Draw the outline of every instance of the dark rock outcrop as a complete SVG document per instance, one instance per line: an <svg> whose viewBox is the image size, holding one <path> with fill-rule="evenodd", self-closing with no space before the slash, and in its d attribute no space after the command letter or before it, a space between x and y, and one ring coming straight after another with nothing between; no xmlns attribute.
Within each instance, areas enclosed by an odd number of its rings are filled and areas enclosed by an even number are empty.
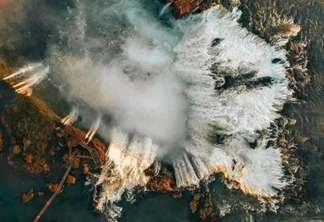
<svg viewBox="0 0 324 222"><path fill-rule="evenodd" d="M172 3L173 7L173 15L177 18L179 18L185 15L198 9L200 10L204 10L208 8L213 4L220 4L220 0L163 0L164 3Z"/></svg>

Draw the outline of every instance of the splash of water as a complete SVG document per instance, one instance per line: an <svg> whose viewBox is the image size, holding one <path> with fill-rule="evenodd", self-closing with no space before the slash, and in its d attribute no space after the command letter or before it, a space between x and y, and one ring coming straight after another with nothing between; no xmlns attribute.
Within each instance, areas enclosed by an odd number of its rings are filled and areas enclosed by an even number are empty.
<svg viewBox="0 0 324 222"><path fill-rule="evenodd" d="M70 113L65 117L61 120L61 123L65 125L72 125L77 119L79 115L78 109L74 107Z"/></svg>
<svg viewBox="0 0 324 222"><path fill-rule="evenodd" d="M87 144L89 143L95 134L98 129L100 125L101 119L101 117L98 117L95 122L94 122L90 128L90 130L86 133L85 138Z"/></svg>
<svg viewBox="0 0 324 222"><path fill-rule="evenodd" d="M14 85L13 86L13 87L17 93L25 94L25 92L28 92L27 95L30 96L32 91L32 87L36 86L39 83L43 80L49 71L49 67L45 67L45 68L38 72L37 72L27 79L21 82Z"/></svg>
<svg viewBox="0 0 324 222"><path fill-rule="evenodd" d="M163 16L170 8L172 4L172 2L168 2L170 3L165 4L161 10L159 14L159 17Z"/></svg>
<svg viewBox="0 0 324 222"><path fill-rule="evenodd" d="M124 192L131 191L138 186L145 186L149 179L149 177L145 175L144 171L152 165L156 157L156 153L158 148L152 141L152 140L139 135L135 135L131 138L125 133L117 129L113 129L111 140L106 156L106 162L96 183L97 186L101 185L103 192L101 193L97 208L102 211L104 210L107 203L111 203L118 202L121 198Z"/></svg>
<svg viewBox="0 0 324 222"><path fill-rule="evenodd" d="M38 84L45 78L49 71L49 66L44 66L44 64L40 63L33 63L35 64L30 64L20 69L12 74L8 76L3 79L4 80L11 84L12 86L15 90L15 92L29 96L32 94L32 88ZM22 81L17 83L16 78L26 74L30 74L30 77Z"/></svg>
<svg viewBox="0 0 324 222"><path fill-rule="evenodd" d="M8 80L12 78L17 77L25 73L31 72L39 68L43 67L43 64L41 63L36 63L32 64L29 64L24 67L23 67L17 71L2 79L4 80Z"/></svg>
<svg viewBox="0 0 324 222"><path fill-rule="evenodd" d="M288 81L286 77L286 69L289 65L285 56L286 52L275 46L270 46L260 39L250 34L236 23L240 16L240 12L235 10L231 13L226 13L219 7L215 7L198 16L197 25L188 28L185 32L185 37L177 46L175 50L178 54L178 60L174 63L174 67L191 86L185 91L192 104L189 114L188 123L192 145L187 148L187 152L191 153L193 159L198 158L195 162L197 174L188 162L175 168L184 171L175 175L187 175L177 177L177 184L183 185L197 184L197 175L200 180L202 176L221 171L228 178L237 182L241 185L241 189L248 193L266 196L272 196L276 194L278 189L282 189L288 183L283 178L280 149L275 147L266 147L268 138L260 138L259 132L270 127L270 123L277 117L276 111L280 110L282 104L291 96L292 92L288 88ZM216 92L214 80L223 79L226 84L229 78L242 82L232 88L229 85ZM222 144L211 145L208 140L211 130L228 138ZM250 88L246 88L259 81L263 82L266 78L271 80L265 85L257 86ZM258 141L257 145L253 150L249 144ZM273 59L279 59L281 63L273 63ZM246 85L242 79L246 79L251 85ZM188 27L185 20L182 27Z"/></svg>
<svg viewBox="0 0 324 222"><path fill-rule="evenodd" d="M110 141L105 163L94 184L102 189L97 208L102 211L108 210L114 219L120 212L120 208L115 205L125 192L131 192L137 187L145 186L149 178L143 172L156 162L167 156L173 165L177 186L182 187L199 186L200 181L208 179L213 173L222 173L226 179L235 182L246 193L266 197L274 196L290 182L283 175L280 147L268 146L271 123L278 117L278 112L291 95L286 74L289 64L285 56L287 52L283 50L276 44L272 46L243 29L237 22L241 14L236 8L230 13L219 5L200 14L190 15L185 19L177 21L171 19L167 25L158 20L159 15L150 12L142 1L123 0L100 13L93 12L91 18L108 30L106 34L110 39L95 39L91 34L97 30L89 30L91 38L87 36L87 22L81 17L87 9L100 10L94 7L80 7L83 13L76 13L77 33L82 33L82 38L77 38L72 34L67 52L62 48L59 54L64 54L64 60L49 58L51 64L57 71L53 77L67 85L66 95L70 98L82 101L101 115L112 119L113 130L99 119L91 126L85 140L89 142L96 132ZM114 19L108 28L99 15ZM53 51L51 57L57 57L57 51ZM89 114L80 110L80 116Z"/></svg>
<svg viewBox="0 0 324 222"><path fill-rule="evenodd" d="M185 91L186 97L189 101L187 126L187 131L189 138L183 145L184 149L183 155L173 159L174 172L176 177L177 186L182 187L199 186L199 182L204 179L208 179L213 173L222 173L227 179L236 183L243 192L262 197L272 197L290 182L285 177L282 169L280 148L268 146L270 125L278 116L277 112L282 108L282 104L290 98L292 92L288 87L289 82L285 75L289 64L285 56L286 52L277 46L270 46L260 39L240 27L237 21L240 16L240 12L236 10L230 13L218 6L206 11L201 15L193 15L177 24L183 32L183 37L172 50L177 55L169 70L186 83L187 87ZM124 141L119 143L124 145L115 146L113 141L109 148L110 157L100 177L119 178L116 190L111 190L112 186L104 186L99 209L103 210L103 203L110 202L117 202L126 190L130 191L137 186L144 186L146 181L143 171L151 165L156 157L160 156L160 147L146 151L139 145L134 153L140 154L151 153L149 160L145 158L129 158L129 150L122 147L127 147L127 135L123 134L123 139L115 139L121 136L112 135L112 140ZM211 141L213 135L220 135L225 138L222 142L214 144ZM113 159L115 169L113 174L107 173ZM142 168L135 167L139 161L147 164ZM131 167L133 173L125 173ZM105 184L102 178L98 184ZM256 143L255 147L251 147L250 143ZM121 181L126 185L120 186Z"/></svg>

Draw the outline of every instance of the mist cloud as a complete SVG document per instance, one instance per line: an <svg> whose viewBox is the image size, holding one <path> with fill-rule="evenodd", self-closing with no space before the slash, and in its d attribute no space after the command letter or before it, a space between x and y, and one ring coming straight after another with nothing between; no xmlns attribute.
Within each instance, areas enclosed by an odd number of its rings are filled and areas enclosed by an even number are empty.
<svg viewBox="0 0 324 222"><path fill-rule="evenodd" d="M134 1L123 1L104 10L104 16L108 18L118 12L118 17L114 16L114 20L118 19L119 23L114 28L118 29L126 25L130 26L125 32L119 33L113 39L96 36L89 36L89 33L95 32L83 18L87 18L89 13L80 2L79 11L75 11L76 24L73 30L69 30L70 35L69 44L70 49L66 50L56 47L51 47L52 65L56 67L55 78L66 87L65 93L72 101L76 98L81 99L100 114L111 117L114 125L129 133L138 133L149 137L161 144L168 144L168 147L180 146L186 139L187 102L184 93L185 85L172 69L176 56L172 50L172 45L180 37L167 31L167 27L162 27L159 21L142 8L144 6ZM101 58L92 55L100 51ZM64 57L63 61L58 61L56 56ZM107 47L112 40L115 47ZM108 36L115 30L107 30ZM103 134L108 133L98 130ZM108 135L102 135L105 139Z"/></svg>

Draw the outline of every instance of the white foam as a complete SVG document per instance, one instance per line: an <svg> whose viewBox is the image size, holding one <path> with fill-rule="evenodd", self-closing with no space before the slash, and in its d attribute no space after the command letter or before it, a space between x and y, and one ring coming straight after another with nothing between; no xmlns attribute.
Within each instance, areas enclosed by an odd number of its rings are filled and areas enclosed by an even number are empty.
<svg viewBox="0 0 324 222"><path fill-rule="evenodd" d="M118 202L121 198L123 193L127 191L131 191L138 186L145 186L149 179L149 177L145 175L144 171L152 165L156 157L156 152L157 146L153 144L151 139L141 137L143 136L136 135L131 138L125 133L119 130L113 129L111 140L106 157L106 162L102 170L96 185L101 185L103 191L100 195L99 202L97 208L102 211L105 209L104 205L108 202Z"/></svg>
<svg viewBox="0 0 324 222"><path fill-rule="evenodd" d="M158 19L168 11L170 5L165 5L160 12L155 14L149 10L148 1L136 0L122 0L101 9L100 2L93 1L77 2L77 7L70 10L71 16L75 15L75 25L68 24L67 30L62 30L69 35L66 48L55 51L60 46L55 46L53 52L49 52L56 77L68 86L67 94L70 100L84 102L103 117L109 116L111 121L109 126L99 117L90 128L85 140L89 141L98 130L104 138L109 137L110 142L105 161L94 185L101 186L97 210L106 211L111 219L120 216L121 208L115 205L125 194L131 196L135 188L145 186L149 180L144 171L154 163L159 171L159 161L167 154L172 161L177 187L199 186L200 180L207 180L213 173L222 173L227 180L231 180L246 193L266 197L274 196L290 182L284 178L281 161L281 149L277 147L266 147L268 140L267 131L274 120L278 117L278 112L292 94L286 76L286 70L289 64L285 56L287 52L276 46L271 46L261 39L251 34L237 23L241 14L236 8L230 13L220 6L216 6L199 14L190 15L182 20L172 20L166 25ZM37 84L45 77L49 69L40 63L24 67L5 79L16 77L30 72L32 77L14 86L19 91L24 91ZM229 76L237 84L224 90L215 90L215 80L226 84ZM71 124L77 117L77 113L73 111L62 123ZM262 78L271 78L269 85L251 85ZM296 34L301 29L297 26L292 26L291 32L280 34L286 37ZM212 139L216 134L224 137L223 143L213 144ZM79 109L82 118L86 119L87 112ZM95 35L99 33L107 35L109 39ZM273 44L282 44L283 41L272 40ZM252 149L249 144L256 142L257 146ZM90 16L91 22L86 22ZM274 63L274 59L281 61Z"/></svg>
<svg viewBox="0 0 324 222"><path fill-rule="evenodd" d="M206 177L207 165L210 164L210 174L214 171L222 171L227 178L237 181L246 192L269 196L276 195L276 189L281 189L288 183L283 178L280 149L260 147L253 149L249 147L247 141L252 142L259 137L257 132L269 128L270 124L278 115L275 111L288 99L292 92L288 88L288 81L286 77L286 67L289 65L285 57L285 51L269 45L260 39L250 34L237 23L241 12L235 10L231 13L226 13L222 7L218 6L206 11L201 15L195 15L195 25L189 26L188 23L192 23L192 17L180 24L186 29L183 40L177 45L175 51L179 56L173 67L191 86L185 91L191 103L188 122L189 133L194 146L189 146L188 151L192 153L206 153L206 157L201 160L194 160L195 165L205 166L203 173L198 172L199 178ZM214 90L214 82L212 78L211 67L217 63L218 77L229 75L236 78L243 74L252 72L256 74L250 79L255 80L262 77L273 77L273 84L269 87L260 87L247 90L244 86L240 86L235 89L227 89L220 93ZM213 133L213 128L215 133L231 135L225 144L220 147L212 147L208 142L209 135ZM272 63L273 58L278 58L284 63L278 64ZM217 38L221 41L218 45L212 46L213 40ZM192 172L191 168L184 167L188 172ZM197 179L192 175L193 185ZM233 170L233 160L237 161ZM211 158L207 157L210 151Z"/></svg>
<svg viewBox="0 0 324 222"><path fill-rule="evenodd" d="M207 179L214 173L221 172L227 179L238 183L244 192L262 196L273 196L288 183L283 177L280 148L274 147L266 148L267 138L267 130L278 115L277 112L292 93L288 88L288 80L286 76L286 69L289 65L285 56L286 52L278 47L269 45L240 26L237 21L241 15L239 11L228 12L219 5L200 14L191 15L183 20L173 21L172 26L165 26L144 7L141 1L124 0L106 10L105 15L116 16L124 26L122 30L123 36L111 42L118 44L120 53L113 52L114 58L110 55L109 62L98 62L88 54L84 56L66 56L60 67L62 78L69 86L69 95L73 98L81 99L94 109L100 113L112 116L115 128L110 136L111 140L105 163L96 184L102 187L98 208L104 211L106 203L118 202L124 192L131 192L136 186L145 186L148 180L143 171L165 155L169 155L175 170L176 182L179 187L198 186L200 180ZM215 79L225 82L228 75L239 84L225 90L215 90ZM251 87L252 83L260 80L260 78L271 78L271 83L267 86L258 85ZM212 144L211 139L216 133L224 136L223 144ZM102 129L107 126L103 123L98 131L104 136L109 133ZM83 44L88 45L87 33L82 31L85 35L82 39ZM257 140L257 146L252 149L249 144ZM272 63L273 59L278 59L282 62ZM101 55L112 53L108 50ZM248 77L243 74L255 73Z"/></svg>

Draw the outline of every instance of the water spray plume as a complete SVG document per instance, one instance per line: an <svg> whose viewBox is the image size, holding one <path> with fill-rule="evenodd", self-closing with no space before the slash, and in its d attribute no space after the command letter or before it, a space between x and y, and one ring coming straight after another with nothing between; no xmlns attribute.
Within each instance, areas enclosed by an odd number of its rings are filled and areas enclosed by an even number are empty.
<svg viewBox="0 0 324 222"><path fill-rule="evenodd" d="M15 84L12 86L15 90L15 92L28 96L30 96L32 93L32 87L33 87L43 80L49 71L49 67L47 66L46 65L45 69L41 63L37 63L33 65L29 65L25 68L24 68L17 72L5 78L7 80L21 74L26 72L30 72L40 68L42 69L40 70L35 73L34 73L28 78L20 82Z"/></svg>
<svg viewBox="0 0 324 222"><path fill-rule="evenodd" d="M101 119L101 117L98 117L97 119L92 125L90 129L85 136L86 143L88 144L91 140L95 134L98 129L100 125Z"/></svg>
<svg viewBox="0 0 324 222"><path fill-rule="evenodd" d="M117 129L113 129L111 141L106 156L106 164L104 165L96 183L96 186L100 185L103 187L103 191L100 195L99 201L97 207L98 210L103 211L105 210L105 206L107 202L113 203L120 200L124 192L131 191L138 186L145 186L149 179L149 177L145 175L144 171L152 165L156 157L156 150L159 148L154 144L153 144L151 139L145 138L136 134L131 140L127 134Z"/></svg>
<svg viewBox="0 0 324 222"><path fill-rule="evenodd" d="M31 78L28 79L23 81L13 86L13 87L17 93L24 94L26 92L32 92L32 91L31 87L36 83L35 79Z"/></svg>
<svg viewBox="0 0 324 222"><path fill-rule="evenodd" d="M123 193L131 192L137 187L144 187L150 178L144 173L151 165L165 159L169 159L174 169L175 180L177 186L182 188L199 186L201 180L208 181L213 174L218 173L246 193L260 197L273 197L289 183L283 171L281 149L275 145L269 147L271 125L279 115L284 103L289 100L292 94L287 76L287 70L290 65L286 57L286 51L281 49L277 43L269 44L248 32L238 22L242 13L236 8L229 12L219 5L201 13L193 14L180 20L169 20L170 25L166 25L157 17L165 15L170 5L165 5L163 9L155 14L149 13L140 0L125 0L109 6L111 10L105 10L105 16L114 18L114 27L122 28L123 32L108 47L97 41L95 47L99 46L102 52L102 62L93 57L92 46L93 41L84 30L92 28L85 22L78 22L83 15L84 10L89 10L89 18L96 20L96 14L91 14L90 7L84 7L76 16L76 32L71 35L71 47L61 62L53 61L58 79L62 79L67 89L67 96L75 101L81 100L93 110L112 119L110 126L99 118L93 123L86 134L84 143L89 143L96 132L109 141L109 147L100 174L96 175L93 185L101 187L97 208L102 211L107 210L114 216L121 210L113 204L121 200ZM72 124L77 115L73 110L68 116L62 119L63 124ZM33 86L33 81L29 80L14 86L21 91ZM289 30L295 33L300 29L291 26ZM108 37L116 35L106 28ZM79 56L80 51L88 51L83 55ZM73 48L73 44L77 55L73 55ZM80 34L83 38L74 38ZM251 144L257 144L252 149ZM90 80L95 83L89 85ZM112 133L108 133L113 126Z"/></svg>
<svg viewBox="0 0 324 222"><path fill-rule="evenodd" d="M170 3L165 4L163 8L161 10L159 14L159 17L163 16L169 9L171 7L172 3L173 2L168 2Z"/></svg>
<svg viewBox="0 0 324 222"><path fill-rule="evenodd" d="M68 115L61 120L61 123L65 125L72 125L77 119L79 114L77 109L75 108L73 108L69 115Z"/></svg>
<svg viewBox="0 0 324 222"><path fill-rule="evenodd" d="M16 77L25 73L34 71L34 70L39 68L43 66L43 64L41 63L32 63L34 64L30 64L20 69L16 72L2 79L5 80L6 80Z"/></svg>

